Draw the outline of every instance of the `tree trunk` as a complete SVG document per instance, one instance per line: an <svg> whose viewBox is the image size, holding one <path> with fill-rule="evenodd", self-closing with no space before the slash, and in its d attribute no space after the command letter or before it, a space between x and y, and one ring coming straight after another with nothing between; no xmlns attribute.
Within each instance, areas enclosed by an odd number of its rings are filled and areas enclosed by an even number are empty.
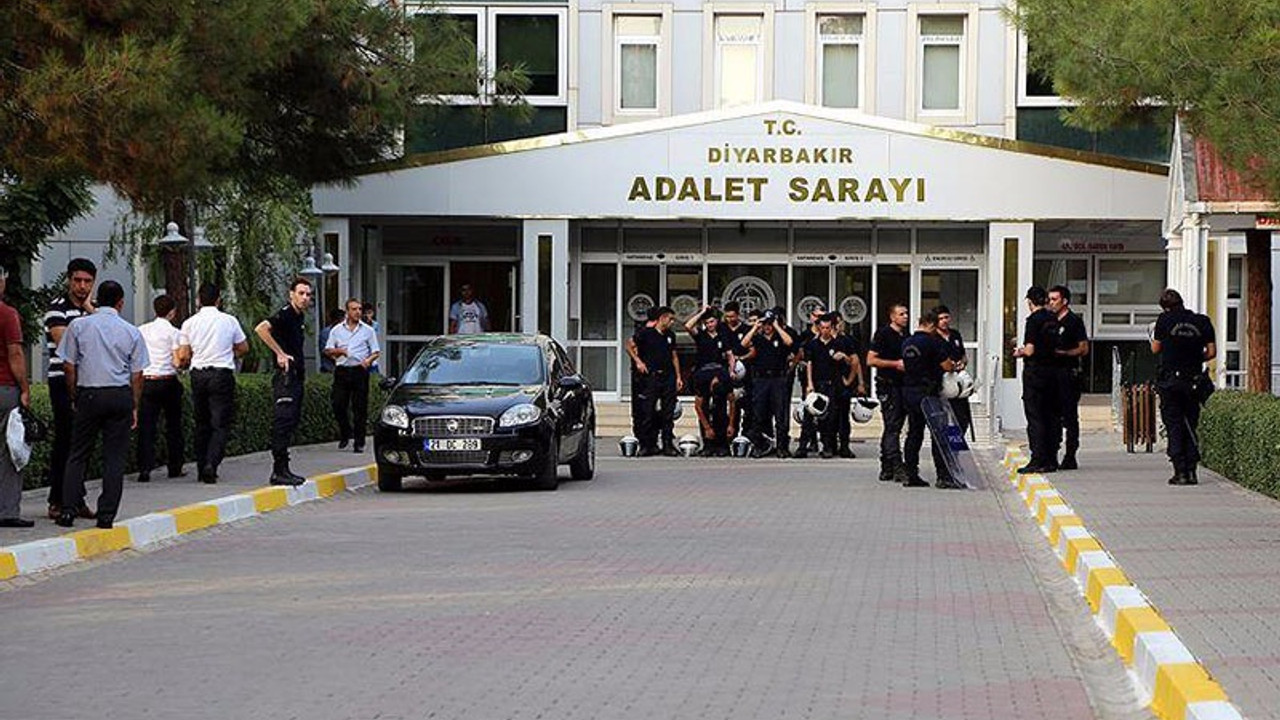
<svg viewBox="0 0 1280 720"><path fill-rule="evenodd" d="M180 325L189 314L189 297L190 293L188 264L190 251L189 246L162 249L162 260L164 272L166 294L176 303L177 309L176 322ZM171 221L178 224L180 233L190 238L190 231L187 227L186 207L184 202L178 200L173 203Z"/></svg>
<svg viewBox="0 0 1280 720"><path fill-rule="evenodd" d="M1249 229L1246 233L1247 254L1246 258L1247 276L1247 390L1257 392L1272 393L1271 374L1271 304L1272 292L1271 269L1271 231Z"/></svg>

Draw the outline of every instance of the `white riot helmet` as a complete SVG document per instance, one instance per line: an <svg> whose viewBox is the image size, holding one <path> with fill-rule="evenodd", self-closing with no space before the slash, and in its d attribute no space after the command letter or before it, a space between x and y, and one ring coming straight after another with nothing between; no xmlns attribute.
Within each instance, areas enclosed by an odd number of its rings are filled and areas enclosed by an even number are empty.
<svg viewBox="0 0 1280 720"><path fill-rule="evenodd" d="M969 398L974 392L976 388L976 384L971 374L966 370L960 370L955 373L959 388L958 398L965 399Z"/></svg>
<svg viewBox="0 0 1280 720"><path fill-rule="evenodd" d="M872 420L875 408L878 407L878 401L867 398L855 398L851 404L851 418L855 423L864 424Z"/></svg>
<svg viewBox="0 0 1280 720"><path fill-rule="evenodd" d="M671 419L674 421L678 421L681 417L683 413L683 404L681 400L677 398L671 412Z"/></svg>
<svg viewBox="0 0 1280 720"><path fill-rule="evenodd" d="M685 457L690 457L696 454L701 448L701 441L698 436L691 434L686 434L679 439L676 446Z"/></svg>
<svg viewBox="0 0 1280 720"><path fill-rule="evenodd" d="M635 436L624 436L619 443L620 454L624 457L636 457L638 454L640 442Z"/></svg>
<svg viewBox="0 0 1280 720"><path fill-rule="evenodd" d="M740 435L731 442L731 452L734 457L741 458L749 456L752 447L752 443L747 437Z"/></svg>
<svg viewBox="0 0 1280 720"><path fill-rule="evenodd" d="M735 360L735 361L730 371L731 378L735 380L740 380L746 375L746 368L744 364L741 360Z"/></svg>
<svg viewBox="0 0 1280 720"><path fill-rule="evenodd" d="M815 418L819 418L825 415L829 407L830 403L829 398L821 393L813 392L806 396L802 404L805 413L810 416Z"/></svg>
<svg viewBox="0 0 1280 720"><path fill-rule="evenodd" d="M802 405L797 404L793 409L792 418L795 423L799 424L803 424L805 419L805 412Z"/></svg>
<svg viewBox="0 0 1280 720"><path fill-rule="evenodd" d="M949 400L959 397L960 391L960 385L956 372L948 372L943 375L940 396Z"/></svg>

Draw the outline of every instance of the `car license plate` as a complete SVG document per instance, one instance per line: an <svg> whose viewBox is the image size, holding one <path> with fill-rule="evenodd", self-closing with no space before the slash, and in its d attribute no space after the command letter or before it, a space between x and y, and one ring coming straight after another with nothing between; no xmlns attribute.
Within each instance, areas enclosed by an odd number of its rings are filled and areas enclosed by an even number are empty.
<svg viewBox="0 0 1280 720"><path fill-rule="evenodd" d="M482 449L481 439L477 438L455 438L451 439L426 439L424 448L428 451L478 451Z"/></svg>

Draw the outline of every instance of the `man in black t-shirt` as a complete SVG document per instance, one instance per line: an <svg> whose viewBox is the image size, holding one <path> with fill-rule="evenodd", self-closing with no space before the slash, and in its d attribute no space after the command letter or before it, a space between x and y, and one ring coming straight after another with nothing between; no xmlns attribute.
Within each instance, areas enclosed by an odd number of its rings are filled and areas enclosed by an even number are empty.
<svg viewBox="0 0 1280 720"><path fill-rule="evenodd" d="M807 370L808 360L804 351L807 344L817 336L817 323L826 311L819 306L811 310L803 330L792 331L787 327L793 339L792 351L793 361L797 370L796 377L800 387L800 394L802 401L809 391ZM818 436L819 432L817 420L802 411L800 435L794 455L797 459L807 458L808 452L818 450Z"/></svg>
<svg viewBox="0 0 1280 720"><path fill-rule="evenodd" d="M920 318L915 332L902 343L903 381L903 398L907 409L908 427L903 452L907 480L903 484L907 487L928 487L928 483L919 476L919 456L927 426L923 405L924 398L939 396L944 373L954 369L951 347L937 334L937 316L932 310ZM935 437L931 445L931 453L936 475L937 488L952 489L963 487L955 482L948 471L941 449L941 440Z"/></svg>
<svg viewBox="0 0 1280 720"><path fill-rule="evenodd" d="M728 435L734 438L738 433L747 434L752 420L752 383L750 363L748 359L749 349L742 347L742 340L750 330L751 325L742 318L740 304L734 300L724 304L721 326L732 334L735 340L735 359L742 362L745 371L742 376L732 378L732 385L735 391L730 396L729 422ZM735 392L740 389L741 393Z"/></svg>
<svg viewBox="0 0 1280 720"><path fill-rule="evenodd" d="M638 426L635 431L640 444L640 456L658 455L658 439L661 434L667 441L662 453L672 457L679 454L671 439L674 408L678 393L682 388L679 363L675 348L675 335L669 330L675 318L672 308L662 306L655 311L655 320L638 331L627 348L637 375L638 382L633 394L633 402L640 404L637 410Z"/></svg>
<svg viewBox="0 0 1280 720"><path fill-rule="evenodd" d="M847 397L846 391L855 381L854 365L857 361L846 352L847 346L835 334L835 318L829 315L822 315L815 324L817 335L805 343L802 349L806 363L805 386L805 395L816 392L827 396L830 402L828 411L816 421L816 429L821 438L821 458L826 459L834 457L841 411L841 398ZM802 446L797 452L797 458L804 449Z"/></svg>
<svg viewBox="0 0 1280 720"><path fill-rule="evenodd" d="M946 345L948 349L948 357L953 361L955 371L963 370L967 365L967 355L962 334L952 326L952 315L948 307L944 305L938 305L932 310L937 319L937 333L939 337ZM967 434L972 424L972 416L968 398L957 397L948 399L962 434Z"/></svg>
<svg viewBox="0 0 1280 720"><path fill-rule="evenodd" d="M743 340L743 345L750 348L753 362L754 392L754 418L750 438L753 445L752 457L762 457L768 445L765 437L768 432L774 432L777 456L781 458L790 458L789 439L790 379L792 371L791 361L793 337L772 309L761 314Z"/></svg>
<svg viewBox="0 0 1280 720"><path fill-rule="evenodd" d="M1078 470L1076 454L1079 447L1080 426L1079 421L1079 406L1083 385L1081 365L1090 348L1087 332L1082 319L1070 309L1071 295L1069 288L1057 284L1048 290L1048 309L1056 315L1058 329L1058 336L1055 357L1060 370L1059 395L1059 406L1062 427L1065 435L1064 455L1058 466L1060 470Z"/></svg>
<svg viewBox="0 0 1280 720"><path fill-rule="evenodd" d="M276 366L272 381L274 409L271 443L273 458L273 469L270 481L271 485L301 485L306 479L290 470L289 444L301 417L305 376L305 315L312 302L312 284L307 280L298 276L290 285L289 302L269 318L259 323L255 329L256 334L275 354Z"/></svg>
<svg viewBox="0 0 1280 720"><path fill-rule="evenodd" d="M1179 292L1167 288L1160 297L1162 313L1156 322L1152 335L1151 349L1158 356L1160 366L1157 385L1162 419L1168 435L1167 453L1175 471L1168 483L1174 485L1193 485L1197 483L1196 470L1200 457L1197 438L1197 431L1201 405L1207 398L1213 385L1204 371L1204 363L1216 357L1216 338L1214 329L1208 317L1186 309Z"/></svg>
<svg viewBox="0 0 1280 720"><path fill-rule="evenodd" d="M1061 435L1058 385L1062 376L1055 353L1057 348L1058 326L1057 318L1047 307L1048 295L1042 287L1033 286L1027 291L1026 298L1030 314L1026 322L1022 346L1015 348L1014 357L1024 359L1023 378L1023 400L1031 458L1027 465L1018 469L1019 474L1056 472L1057 468L1057 453Z"/></svg>
<svg viewBox="0 0 1280 720"><path fill-rule="evenodd" d="M905 482L909 479L903 463L901 444L902 429L906 418L906 409L903 394L903 376L902 345L906 335L909 312L905 304L898 303L890 306L887 324L881 326L874 335L868 353L868 366L876 370L876 392L879 399L883 425L880 447L880 465L879 480Z"/></svg>
<svg viewBox="0 0 1280 720"><path fill-rule="evenodd" d="M853 398L865 396L866 390L861 359L863 352L861 344L856 336L852 334L840 314L832 311L829 315L835 322L835 337L839 351L845 354L849 359L853 378L851 383L837 386L837 396L834 401L837 415L836 453L842 458L850 459L855 457L850 445L851 433L851 406Z"/></svg>
<svg viewBox="0 0 1280 720"><path fill-rule="evenodd" d="M695 343L695 361L692 379L695 396L695 408L703 438L703 455L721 457L728 455L728 398L731 390L730 369L735 359L735 353L738 343L737 337L721 326L719 313L707 304L701 312L690 317L684 327Z"/></svg>

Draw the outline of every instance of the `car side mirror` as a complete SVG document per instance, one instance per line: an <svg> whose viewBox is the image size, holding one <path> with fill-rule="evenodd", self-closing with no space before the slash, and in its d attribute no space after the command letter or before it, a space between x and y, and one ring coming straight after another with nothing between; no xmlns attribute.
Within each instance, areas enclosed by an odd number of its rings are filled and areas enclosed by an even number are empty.
<svg viewBox="0 0 1280 720"><path fill-rule="evenodd" d="M585 384L583 378L579 375L573 374L560 377L558 384L561 389L570 390L576 390L582 388Z"/></svg>
<svg viewBox="0 0 1280 720"><path fill-rule="evenodd" d="M384 391L389 391L393 389L397 382L397 377L383 377L378 383L380 388Z"/></svg>

